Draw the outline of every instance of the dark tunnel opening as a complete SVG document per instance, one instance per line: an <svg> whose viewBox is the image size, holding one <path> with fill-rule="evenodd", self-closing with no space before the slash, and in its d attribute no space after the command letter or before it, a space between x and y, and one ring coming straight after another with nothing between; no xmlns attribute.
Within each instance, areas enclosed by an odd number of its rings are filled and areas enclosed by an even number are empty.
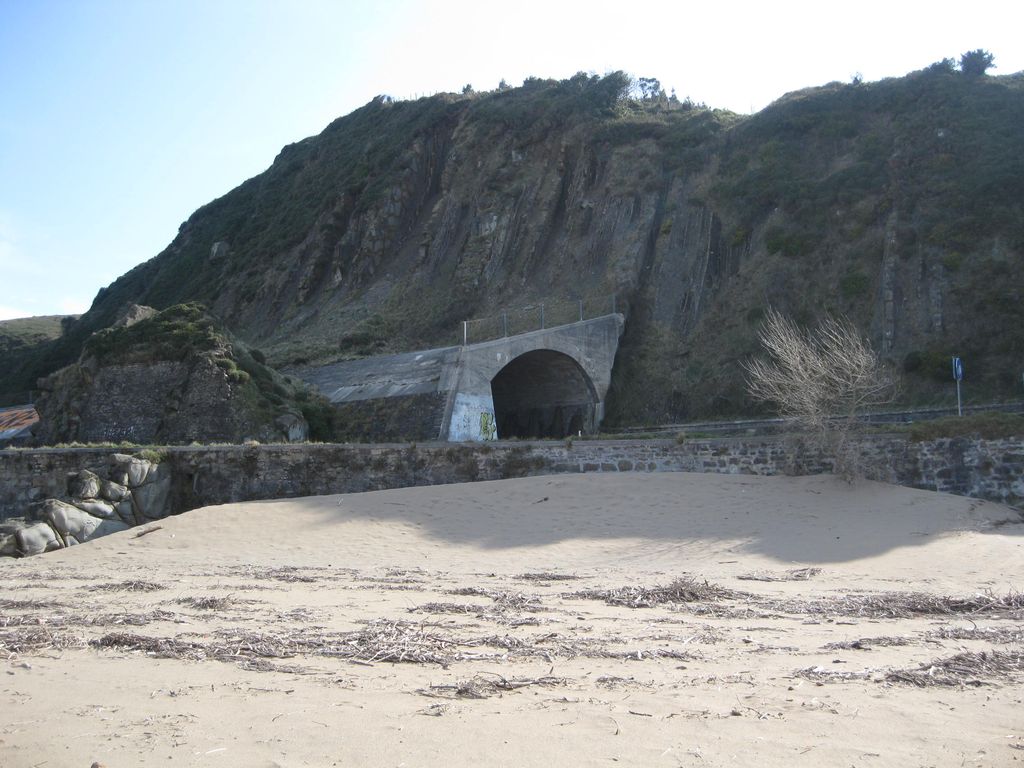
<svg viewBox="0 0 1024 768"><path fill-rule="evenodd" d="M587 434L594 431L597 396L590 378L577 362L567 355L551 350L535 350L517 357L500 370L491 381L492 396L499 439L518 438L560 438L581 433Z"/></svg>

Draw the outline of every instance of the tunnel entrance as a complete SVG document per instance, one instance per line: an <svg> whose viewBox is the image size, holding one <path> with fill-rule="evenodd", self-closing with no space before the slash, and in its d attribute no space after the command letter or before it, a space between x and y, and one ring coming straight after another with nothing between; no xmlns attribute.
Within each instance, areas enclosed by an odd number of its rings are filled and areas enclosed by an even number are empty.
<svg viewBox="0 0 1024 768"><path fill-rule="evenodd" d="M492 394L498 438L561 438L581 432L588 433L594 430L597 395L590 378L578 363L568 355L551 350L535 350L517 357L500 370L491 381Z"/></svg>

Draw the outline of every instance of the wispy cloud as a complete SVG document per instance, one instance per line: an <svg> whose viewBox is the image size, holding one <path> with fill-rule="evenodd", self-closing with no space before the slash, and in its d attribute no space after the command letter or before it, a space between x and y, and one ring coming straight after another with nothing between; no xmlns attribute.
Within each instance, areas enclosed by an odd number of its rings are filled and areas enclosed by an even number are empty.
<svg viewBox="0 0 1024 768"><path fill-rule="evenodd" d="M62 314L82 314L89 309L91 302L87 299L79 297L63 297L58 301L58 305Z"/></svg>
<svg viewBox="0 0 1024 768"><path fill-rule="evenodd" d="M0 321L18 318L22 318L31 316L31 312L25 310L3 305L0 305Z"/></svg>

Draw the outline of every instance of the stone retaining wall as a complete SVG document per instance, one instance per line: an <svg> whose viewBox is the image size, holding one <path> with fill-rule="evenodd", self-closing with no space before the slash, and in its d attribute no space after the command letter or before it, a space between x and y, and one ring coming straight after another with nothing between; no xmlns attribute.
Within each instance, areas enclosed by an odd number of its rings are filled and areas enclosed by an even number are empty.
<svg viewBox="0 0 1024 768"><path fill-rule="evenodd" d="M327 444L169 447L161 451L172 475L171 506L175 512L207 505L257 499L319 495L557 473L685 471L742 474L811 474L831 470L829 458L799 452L783 438L723 438L677 443L671 440L546 442L403 445ZM902 438L872 438L861 445L869 477L890 482L1013 504L1024 502L1024 439L984 440L957 438L914 444ZM107 448L0 450L0 518L25 515L31 505L47 498L67 498L67 473L103 466L114 449Z"/></svg>

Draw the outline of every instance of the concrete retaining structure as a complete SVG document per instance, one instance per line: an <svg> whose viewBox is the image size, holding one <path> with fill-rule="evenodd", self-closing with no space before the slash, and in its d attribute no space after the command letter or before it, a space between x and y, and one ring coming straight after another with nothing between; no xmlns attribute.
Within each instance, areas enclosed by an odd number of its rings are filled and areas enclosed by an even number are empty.
<svg viewBox="0 0 1024 768"><path fill-rule="evenodd" d="M162 459L171 472L171 508L175 513L207 505L249 500L368 491L392 488L562 473L679 471L769 475L784 474L812 474L831 470L829 458L804 454L794 461L795 451L783 438L726 438L678 443L672 440L619 441L511 442L465 445L438 443L425 445L297 444L236 446L185 446L162 449ZM907 486L947 492L1016 505L1024 503L1024 439L982 440L960 438L913 443L901 438L874 438L861 444L870 477ZM114 448L73 448L0 451L0 518L25 515L30 506L47 498L67 498L67 474L104 465Z"/></svg>
<svg viewBox="0 0 1024 768"><path fill-rule="evenodd" d="M473 442L513 437L558 437L596 432L603 418L605 401L625 317L614 314L463 346L389 355L288 370L316 388L357 425L366 420L366 427L353 430L364 440L401 434L405 438ZM415 403L416 416L402 404Z"/></svg>

